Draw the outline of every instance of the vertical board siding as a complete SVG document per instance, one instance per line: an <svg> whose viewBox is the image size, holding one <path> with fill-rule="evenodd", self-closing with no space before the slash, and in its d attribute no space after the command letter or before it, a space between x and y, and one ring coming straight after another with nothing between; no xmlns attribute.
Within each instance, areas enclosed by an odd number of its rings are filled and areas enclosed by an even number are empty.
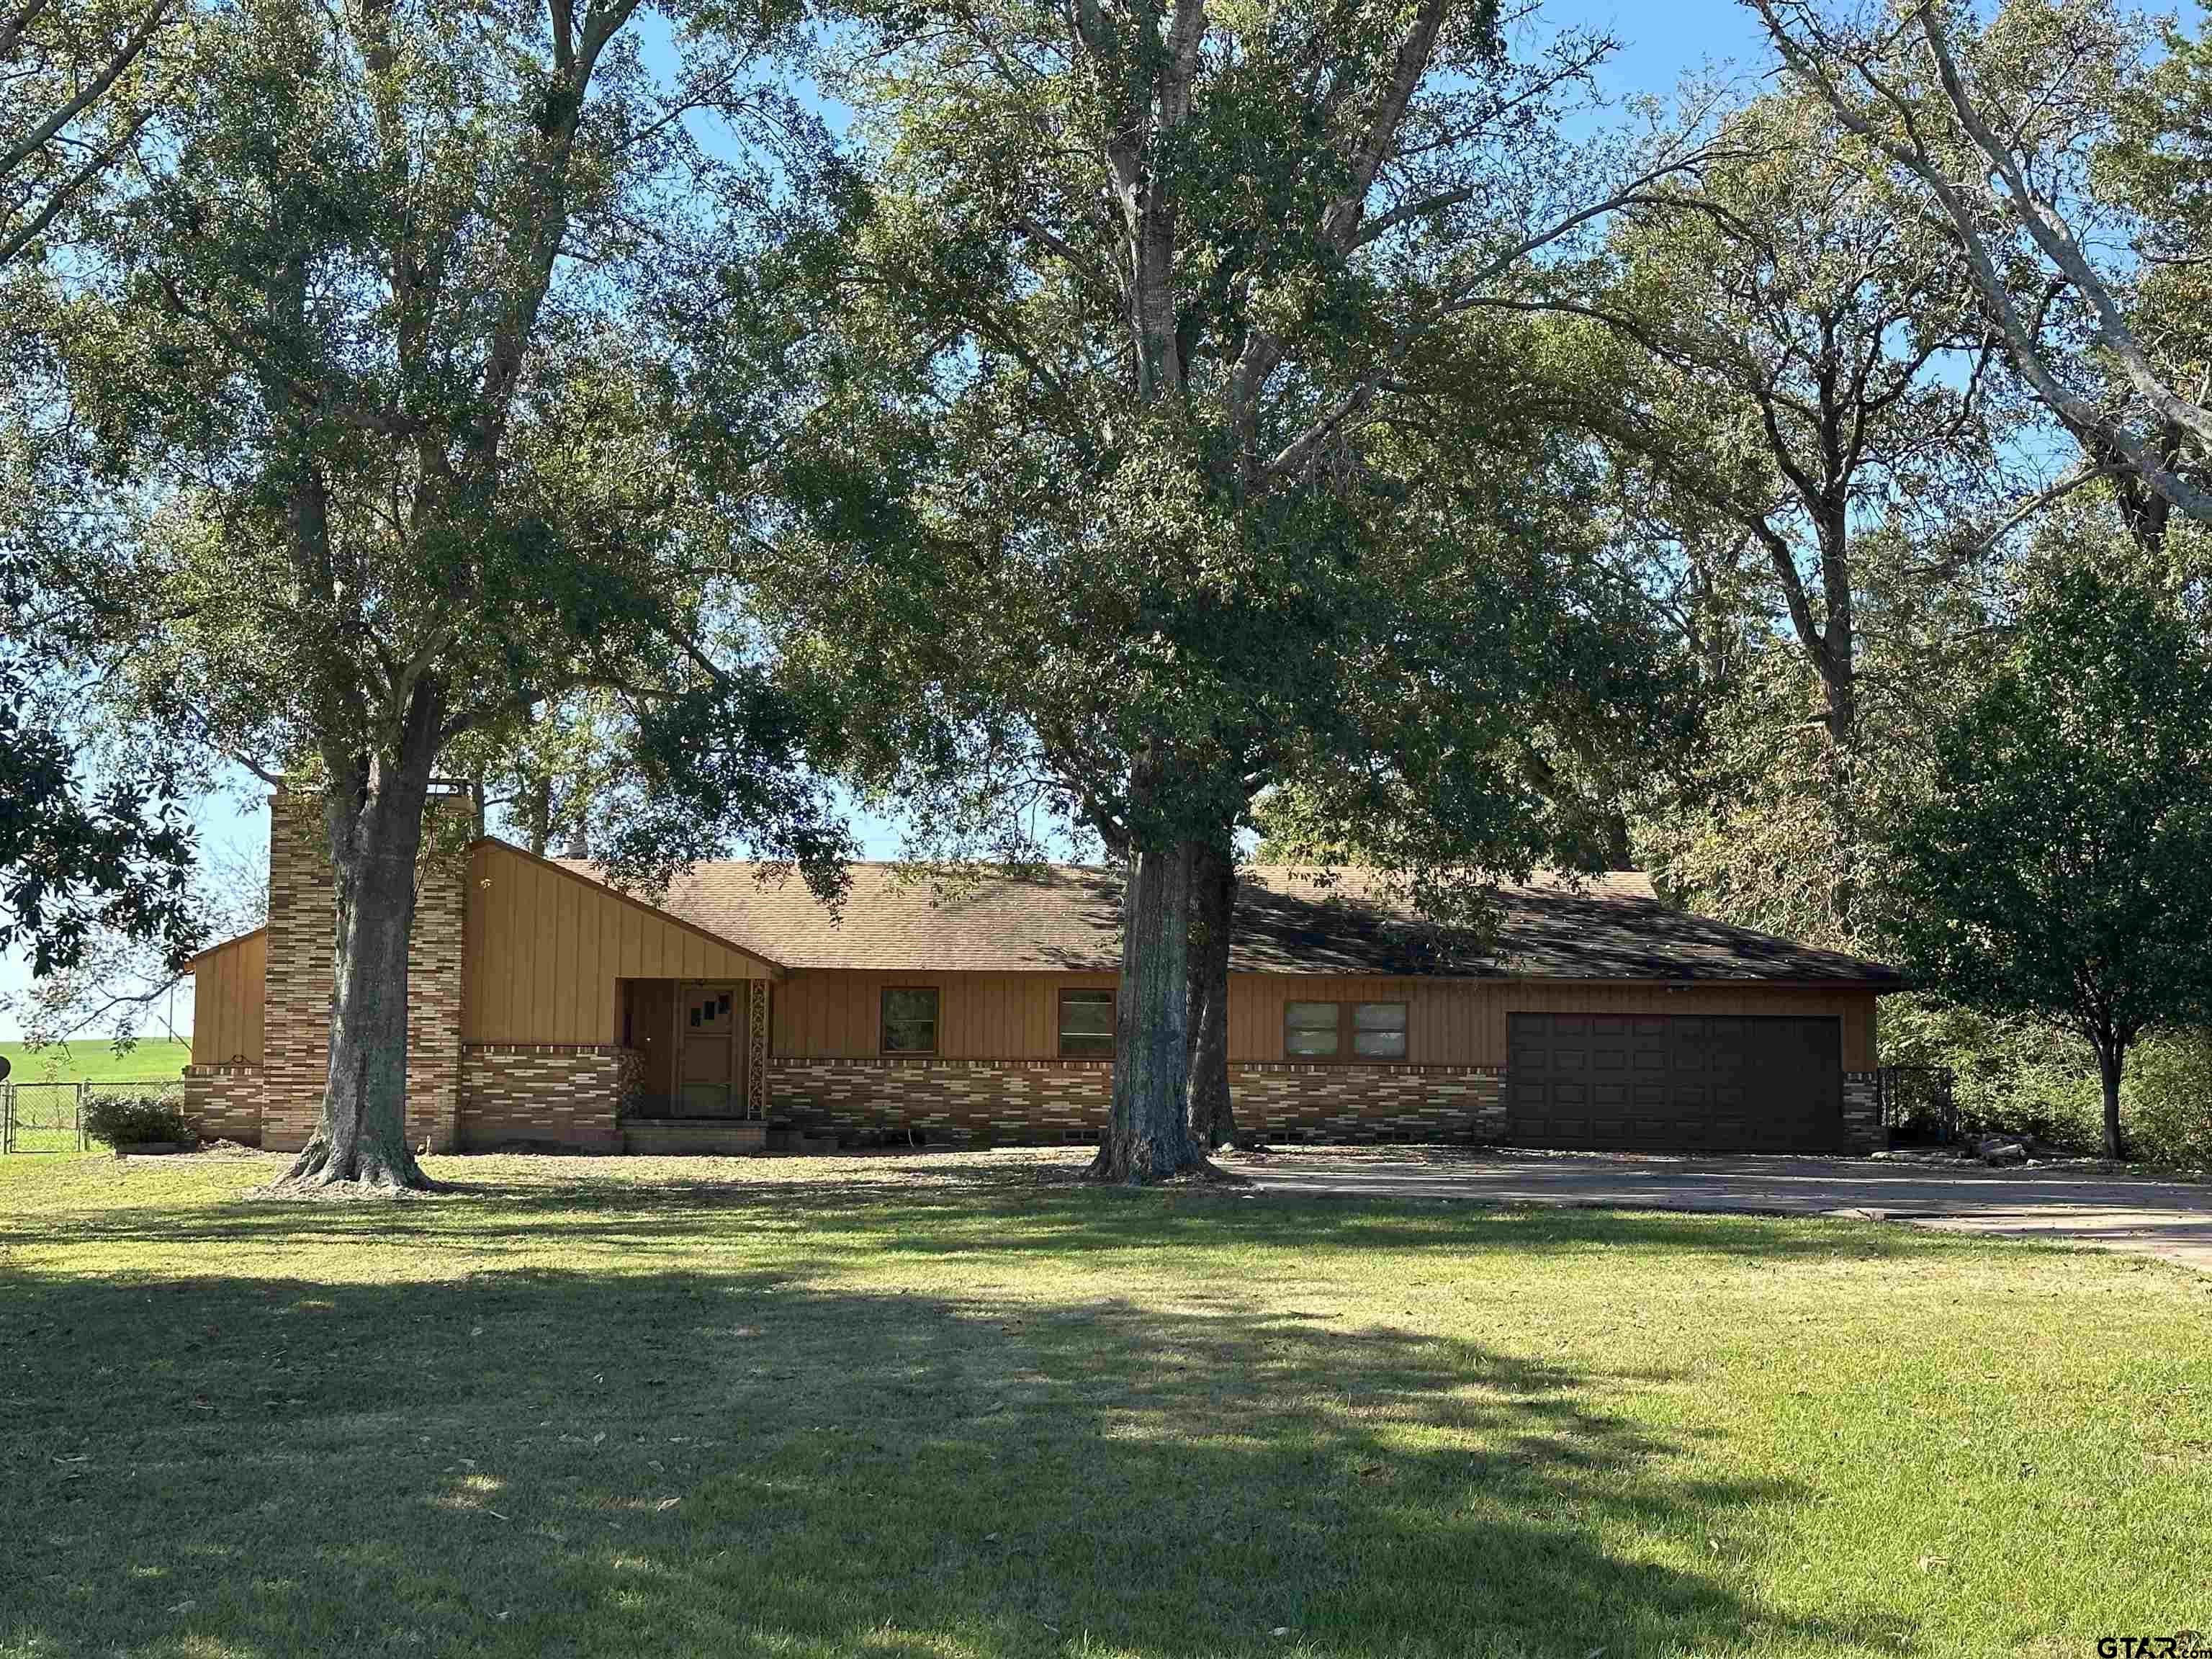
<svg viewBox="0 0 2212 1659"><path fill-rule="evenodd" d="M619 1015L619 981L624 979L736 981L768 975L769 965L593 882L495 842L482 842L471 850L465 928L462 1036L465 1043L596 1044L615 1042Z"/></svg>
<svg viewBox="0 0 2212 1659"><path fill-rule="evenodd" d="M1111 974L877 972L860 970L803 970L776 984L771 1000L771 1054L777 1058L879 1058L881 994L885 987L933 987L939 990L939 1058L962 1060L1041 1060L1058 1057L1058 993L1062 987L1112 987Z"/></svg>
<svg viewBox="0 0 2212 1659"><path fill-rule="evenodd" d="M193 963L193 1024L190 1058L193 1065L262 1064L264 1055L267 930L260 929L214 948Z"/></svg>
<svg viewBox="0 0 2212 1659"><path fill-rule="evenodd" d="M553 1027L566 1032L583 1030L576 1018L578 977L585 969L577 950L580 920L574 885L562 882L550 882L546 913L549 927L549 954L551 964L550 1015ZM607 1031L598 1040L612 1041L613 1032ZM605 969L611 977L611 963Z"/></svg>
<svg viewBox="0 0 2212 1659"><path fill-rule="evenodd" d="M1285 1008L1289 1000L1407 1003L1409 1062L1425 1065L1504 1066L1509 1017L1520 1012L1827 1015L1842 1020L1844 1066L1855 1071L1875 1066L1874 992L1867 988L1551 983L1542 981L1334 975L1236 975L1231 983L1230 1058L1237 1065L1282 1060ZM879 997L884 985L933 985L939 990L939 1057L959 1060L1044 1060L1057 1057L1057 999L1060 988L1113 986L1112 974L881 973L860 970L801 970L776 986L772 1003L771 1051L777 1059L879 1057Z"/></svg>

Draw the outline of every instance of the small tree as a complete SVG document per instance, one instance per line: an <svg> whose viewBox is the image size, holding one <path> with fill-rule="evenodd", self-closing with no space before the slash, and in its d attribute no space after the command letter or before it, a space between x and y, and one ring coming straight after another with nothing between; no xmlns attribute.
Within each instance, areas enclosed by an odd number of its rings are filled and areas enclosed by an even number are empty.
<svg viewBox="0 0 2212 1659"><path fill-rule="evenodd" d="M2212 659L2200 629L2173 597L2114 558L2070 562L2030 579L2002 660L1936 742L1929 795L1905 814L1898 835L1895 935L1909 972L1963 1004L1991 1012L2037 1012L2079 1030L2099 1056L2106 1155L2124 1156L2118 1096L2127 1051L2145 1031L2202 1017L2212 996Z"/></svg>

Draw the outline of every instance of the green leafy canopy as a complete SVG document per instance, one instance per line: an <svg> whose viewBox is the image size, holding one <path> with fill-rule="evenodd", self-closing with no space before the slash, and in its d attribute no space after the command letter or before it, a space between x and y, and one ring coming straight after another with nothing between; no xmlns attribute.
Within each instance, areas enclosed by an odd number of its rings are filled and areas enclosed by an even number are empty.
<svg viewBox="0 0 2212 1659"><path fill-rule="evenodd" d="M2203 617L2114 546L2081 550L2029 578L1996 670L1936 740L1934 792L1905 817L1898 837L1894 931L1908 969L1959 1001L1993 1012L2031 1012L2064 1021L2102 1049L2123 1050L2143 1031L2212 1012L2212 654L2205 647Z"/></svg>

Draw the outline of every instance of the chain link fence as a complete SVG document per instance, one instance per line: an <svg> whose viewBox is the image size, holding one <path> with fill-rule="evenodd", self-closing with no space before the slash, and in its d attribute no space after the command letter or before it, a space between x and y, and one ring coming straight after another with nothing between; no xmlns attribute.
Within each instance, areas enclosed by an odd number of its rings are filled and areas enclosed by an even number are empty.
<svg viewBox="0 0 2212 1659"><path fill-rule="evenodd" d="M92 1096L110 1091L161 1091L178 1089L178 1079L0 1083L0 1154L74 1152L88 1150L91 1144L85 1129L85 1108Z"/></svg>

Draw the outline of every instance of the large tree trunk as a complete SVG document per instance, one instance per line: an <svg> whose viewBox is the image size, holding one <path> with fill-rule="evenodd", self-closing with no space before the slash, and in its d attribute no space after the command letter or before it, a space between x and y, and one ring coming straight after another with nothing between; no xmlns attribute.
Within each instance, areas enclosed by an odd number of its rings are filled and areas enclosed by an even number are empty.
<svg viewBox="0 0 2212 1659"><path fill-rule="evenodd" d="M1228 1073L1228 977L1232 918L1237 880L1234 845L1226 838L1196 844L1192 862L1192 951L1189 972L1189 1058L1188 1086L1188 1115L1192 1139L1203 1153L1232 1142L1237 1133Z"/></svg>
<svg viewBox="0 0 2212 1659"><path fill-rule="evenodd" d="M284 1178L314 1187L355 1182L389 1188L429 1187L407 1140L405 1122L409 987L409 946L416 908L417 866L429 780L438 750L436 699L420 692L412 702L397 763L376 757L358 772L355 784L334 783L326 808L334 884L335 928L328 1079L315 1133Z"/></svg>
<svg viewBox="0 0 2212 1659"><path fill-rule="evenodd" d="M1127 858L1121 984L1117 1004L1112 1106L1107 1134L1090 1173L1098 1180L1134 1182L1164 1179L1204 1165L1204 1156L1189 1134L1187 1119L1188 956L1193 843L1184 841L1161 850L1133 848Z"/></svg>
<svg viewBox="0 0 2212 1659"><path fill-rule="evenodd" d="M1630 826L1625 811L1618 806L1609 805L1601 809L1601 822L1607 869L1614 872L1632 872L1638 869L1632 842Z"/></svg>
<svg viewBox="0 0 2212 1659"><path fill-rule="evenodd" d="M1855 750L1858 733L1853 550L1847 513L1839 500L1822 514L1820 538L1826 624L1818 635L1806 642L1822 680L1826 722L1832 740L1839 751Z"/></svg>
<svg viewBox="0 0 2212 1659"><path fill-rule="evenodd" d="M550 852L553 824L552 785L550 778L541 777L533 781L524 793L522 807L529 851L539 857L546 857Z"/></svg>
<svg viewBox="0 0 2212 1659"><path fill-rule="evenodd" d="M2117 1038L2096 1043L2102 1092L2104 1154L2107 1158L2118 1161L2126 1157L2120 1117L2120 1091L2126 1046Z"/></svg>
<svg viewBox="0 0 2212 1659"><path fill-rule="evenodd" d="M1830 797L1838 816L1838 853L1844 865L1830 885L1829 898L1836 936L1822 941L1850 948L1856 945L1857 884L1851 872L1857 858L1853 793L1861 785L1849 772L1848 760L1856 754L1858 732L1852 550L1846 493L1840 482L1819 495L1799 494L1815 525L1823 616L1817 613L1790 545L1761 520L1750 526L1767 549L1800 648L1820 679L1823 701L1823 722L1830 740L1828 763ZM1823 401L1823 430L1833 435L1841 416L1837 404ZM1826 477L1832 481L1842 479L1841 459L1832 452Z"/></svg>
<svg viewBox="0 0 2212 1659"><path fill-rule="evenodd" d="M2148 484L2108 435L2078 426L2071 429L2095 464L2112 475L2109 486L2131 538L2142 550L2155 556L2165 551L2173 502ZM2155 444L2159 460L2169 472L2180 465L2187 440L2179 426L2163 422Z"/></svg>

